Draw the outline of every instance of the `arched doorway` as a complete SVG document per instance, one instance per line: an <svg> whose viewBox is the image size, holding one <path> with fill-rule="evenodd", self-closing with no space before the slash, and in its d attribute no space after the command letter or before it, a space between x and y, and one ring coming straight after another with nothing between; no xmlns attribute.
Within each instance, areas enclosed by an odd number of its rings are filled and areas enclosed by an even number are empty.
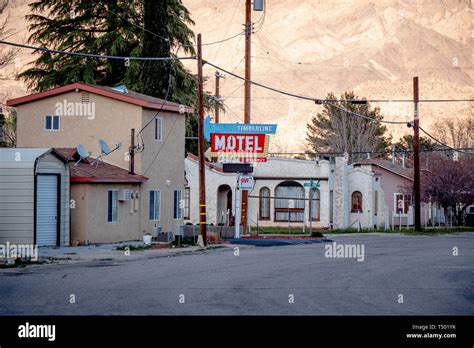
<svg viewBox="0 0 474 348"><path fill-rule="evenodd" d="M217 192L217 199L216 224L233 225L232 204L232 190L229 185L219 185Z"/></svg>

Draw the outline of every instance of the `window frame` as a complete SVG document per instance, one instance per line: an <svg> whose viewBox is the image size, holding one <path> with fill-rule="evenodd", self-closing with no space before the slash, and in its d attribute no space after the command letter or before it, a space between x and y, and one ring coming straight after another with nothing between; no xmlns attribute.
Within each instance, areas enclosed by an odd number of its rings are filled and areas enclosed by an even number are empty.
<svg viewBox="0 0 474 348"><path fill-rule="evenodd" d="M161 219L161 190L157 189L153 190L150 190L149 199L149 213L148 218L149 216L149 221L155 221L159 222ZM153 194L153 206L151 200ZM153 211L153 220L151 214Z"/></svg>
<svg viewBox="0 0 474 348"><path fill-rule="evenodd" d="M359 191L353 191L351 195L351 213L363 213L363 196L361 192ZM359 202L360 207L359 209L355 208L354 207L354 197L357 197L355 196L360 196L360 204Z"/></svg>
<svg viewBox="0 0 474 348"><path fill-rule="evenodd" d="M112 224L117 223L118 221L118 189L110 189L108 190L107 191L107 223ZM114 209L115 211L115 221L114 218ZM111 192L112 196L110 197Z"/></svg>
<svg viewBox="0 0 474 348"><path fill-rule="evenodd" d="M259 194L259 217L258 215L259 220L267 221L270 220L271 216L271 192L269 188L265 186L261 188L260 187ZM262 212L263 204L262 204L264 199L268 200L267 201L267 214L264 215ZM262 196L262 191L264 191L265 190L269 191L268 192L268 197L266 197Z"/></svg>
<svg viewBox="0 0 474 348"><path fill-rule="evenodd" d="M56 132L60 131L61 126L60 117L59 115L45 115L44 120L44 130L50 132ZM49 130L47 127L47 121L48 117L51 118L51 127ZM58 122L58 128L56 129L52 128L54 127L54 118L57 118Z"/></svg>
<svg viewBox="0 0 474 348"><path fill-rule="evenodd" d="M185 187L184 192L184 204L183 211L182 216L183 214L183 220L190 220L190 187Z"/></svg>
<svg viewBox="0 0 474 348"><path fill-rule="evenodd" d="M412 194L408 193L406 193L394 192L394 203L393 207L394 211L393 212L394 216L399 216L404 217L408 216L409 211L411 204L410 205L412 198ZM404 207L403 208L402 213L399 213L398 208L398 201L397 197L402 195L402 199L404 203ZM409 198L408 202L407 198Z"/></svg>
<svg viewBox="0 0 474 348"><path fill-rule="evenodd" d="M155 117L154 126L154 140L158 142L162 142L162 135L163 121L161 117ZM159 129L159 138L157 137L158 133L157 130L158 126L157 128L158 121L160 126Z"/></svg>
<svg viewBox="0 0 474 348"><path fill-rule="evenodd" d="M173 220L174 220L178 221L183 219L183 208L180 207L180 203L182 199L182 190L180 189L173 191ZM176 193L179 192L179 198L177 198Z"/></svg>
<svg viewBox="0 0 474 348"><path fill-rule="evenodd" d="M303 195L304 196L300 198L305 198L305 193L303 185L295 181L289 180L280 183L275 187L274 216L274 222L280 222L299 223L305 221L305 200L303 200L303 207L299 208L293 208L277 207L277 205L280 205L280 200L284 200L288 201L291 199L295 200L295 203L300 201L299 197L281 197L277 196L279 187L297 187L302 190ZM283 213L288 214L288 219L283 219L277 218L278 213ZM301 219L291 219L292 214L297 216L301 216Z"/></svg>

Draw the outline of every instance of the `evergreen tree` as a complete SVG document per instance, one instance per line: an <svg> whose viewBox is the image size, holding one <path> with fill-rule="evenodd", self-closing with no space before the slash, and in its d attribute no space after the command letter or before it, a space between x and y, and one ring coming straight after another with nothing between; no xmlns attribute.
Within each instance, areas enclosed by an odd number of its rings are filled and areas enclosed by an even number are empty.
<svg viewBox="0 0 474 348"><path fill-rule="evenodd" d="M396 158L401 159L403 150L405 151L406 159L409 165L413 160L414 140L414 136L411 134L407 134L402 137L396 144ZM440 145L426 137L420 136L420 151L428 151L440 148Z"/></svg>
<svg viewBox="0 0 474 348"><path fill-rule="evenodd" d="M192 42L194 35L188 25L194 24L189 13L180 0L95 0L42 0L29 4L32 14L27 15L30 33L29 42L44 47L60 50L104 55L162 57L176 56L178 50L190 56L196 54ZM40 91L76 82L113 86L124 84L132 90L194 107L196 111L193 115L187 115L186 136L197 136L197 78L185 69L181 61L125 61L117 59L100 59L46 52L36 52L40 55L35 61L33 67L24 71L19 75L27 84L28 88ZM189 140L186 147L188 151L197 153L196 141ZM204 99L206 109L213 108L214 102L206 93Z"/></svg>
<svg viewBox="0 0 474 348"><path fill-rule="evenodd" d="M360 152L385 151L389 149L391 139L386 136L387 128L379 123L368 119L364 119L353 115L330 104L324 104L322 112L313 117L307 125L307 152L332 152L343 153ZM348 110L371 118L375 120L383 120L379 108L371 108L370 103L362 104L355 104L339 100L362 100L357 98L353 92L344 92L338 101L333 103ZM351 161L355 161L359 159L365 158L365 154L355 154L350 156ZM330 93L325 98L331 100L337 100L336 96Z"/></svg>
<svg viewBox="0 0 474 348"><path fill-rule="evenodd" d="M141 19L140 10L141 2L137 0L101 0L97 1L71 0L44 0L34 2L29 5L33 13L25 16L30 23L29 29L32 33L29 38L29 42L41 46L61 50L105 55L128 56L139 48L141 31L140 24ZM127 67L123 60L90 58L46 52L38 52L39 56L34 63L33 67L22 72L19 77L25 80L29 88L39 91L76 82L81 82L113 86L122 82Z"/></svg>

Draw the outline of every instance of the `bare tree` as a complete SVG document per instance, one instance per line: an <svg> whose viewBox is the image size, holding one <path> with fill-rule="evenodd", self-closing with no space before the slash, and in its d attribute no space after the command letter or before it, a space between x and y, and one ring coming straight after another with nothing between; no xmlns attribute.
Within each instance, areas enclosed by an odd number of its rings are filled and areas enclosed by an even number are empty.
<svg viewBox="0 0 474 348"><path fill-rule="evenodd" d="M455 213L455 217L458 225L462 222L461 218L467 206L474 203L474 155L466 154L460 154L457 161L453 160L452 156L448 157L445 153L430 153L424 155L424 162L426 166L422 172L422 176L421 180L422 186L422 199L426 202L431 202L440 204L444 209L446 214L449 207L451 207Z"/></svg>
<svg viewBox="0 0 474 348"><path fill-rule="evenodd" d="M0 108L0 147L15 147L17 142L16 125L16 119L17 121L16 112L16 108L9 108L4 106Z"/></svg>
<svg viewBox="0 0 474 348"><path fill-rule="evenodd" d="M438 139L442 142L456 148L468 148L474 145L474 118L473 114L463 118L447 118L439 121L434 124L434 132Z"/></svg>
<svg viewBox="0 0 474 348"><path fill-rule="evenodd" d="M19 50L16 48L7 48L0 46L0 70L4 68L11 63L12 63L15 58L16 54ZM7 29L8 17L8 15L0 24L0 40L5 40L12 35L12 31ZM9 0L0 0L0 15L2 15L8 4ZM0 75L0 79L6 78Z"/></svg>

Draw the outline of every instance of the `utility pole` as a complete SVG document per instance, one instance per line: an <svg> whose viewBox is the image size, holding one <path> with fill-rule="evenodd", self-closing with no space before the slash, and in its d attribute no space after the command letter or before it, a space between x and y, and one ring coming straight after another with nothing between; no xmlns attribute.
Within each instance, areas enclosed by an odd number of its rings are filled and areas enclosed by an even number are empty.
<svg viewBox="0 0 474 348"><path fill-rule="evenodd" d="M245 17L245 79L246 79L244 87L244 123L251 123L251 82L250 84L251 76L251 36L252 32L251 11L251 0L246 0ZM248 220L247 222L248 191L242 191L242 220L243 232L247 231Z"/></svg>
<svg viewBox="0 0 474 348"><path fill-rule="evenodd" d="M421 231L421 208L420 185L420 160L419 156L420 152L419 129L419 110L418 108L419 98L418 77L414 77L413 80L414 106L414 120L413 124L414 132L414 190L415 210L414 208L415 216L415 231Z"/></svg>
<svg viewBox="0 0 474 348"><path fill-rule="evenodd" d="M197 40L198 84L198 148L199 170L199 216L200 232L205 246L207 246L207 237L206 214L206 203L205 180L205 167L204 144L204 114L203 91L203 75L202 68L203 64L202 57L202 49L201 34L197 34Z"/></svg>
<svg viewBox="0 0 474 348"><path fill-rule="evenodd" d="M216 70L215 75L215 103L216 101L215 109L215 123L219 123L219 117L220 99L220 95L219 86L220 78L223 76L219 73L220 72Z"/></svg>

